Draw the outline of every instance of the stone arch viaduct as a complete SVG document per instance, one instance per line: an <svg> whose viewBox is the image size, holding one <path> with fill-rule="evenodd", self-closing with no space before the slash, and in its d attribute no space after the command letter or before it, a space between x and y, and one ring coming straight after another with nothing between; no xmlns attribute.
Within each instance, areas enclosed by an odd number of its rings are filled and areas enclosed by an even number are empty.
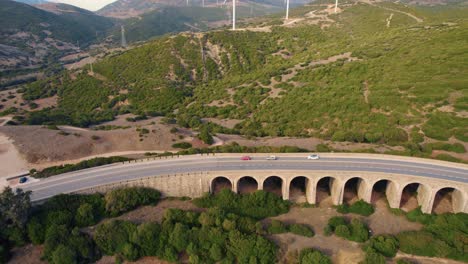
<svg viewBox="0 0 468 264"><path fill-rule="evenodd" d="M290 193L294 182L302 178L304 187L304 195L307 203L312 204L318 203L318 189L326 185L325 189L329 192L333 205L339 205L345 202L345 188L353 181L357 198L365 201L371 204L373 192L376 190L378 183L384 183L384 193L391 208L400 208L403 204L404 194L407 189L413 187L413 192L422 211L426 213L431 213L437 196L446 189L452 191L452 208L454 212L468 212L468 189L466 185L450 182L449 181L429 180L419 177L395 174L352 172L331 171L323 172L318 171L314 172L308 171L264 171L247 174L232 172L220 172L210 175L208 187L210 192L215 192L216 183L219 179L223 179L229 186L233 192L239 193L242 180L249 178L254 180L258 190L263 190L266 182L276 178L280 180L281 196L285 199L291 199Z"/></svg>
<svg viewBox="0 0 468 264"><path fill-rule="evenodd" d="M178 196L199 197L208 192L217 192L223 188L228 188L235 192L243 193L258 190L272 191L286 199L296 198L298 189L303 202L318 204L325 195L332 204L339 205L348 201L347 193L352 192L354 197L372 203L373 197L377 192L385 196L391 208L402 208L409 198L426 213L431 213L440 200L440 196L449 194L448 202L451 206L451 211L468 213L468 166L450 163L428 160L397 157L391 156L386 162L381 154L377 160L365 165L359 165L364 162L360 159L355 167L348 164L353 162L348 155L341 154L346 162L337 161L336 155L329 154L336 160L332 161L321 159L320 164L315 161L306 161L302 156L300 163L292 158L286 161L286 157L277 161L265 161L265 155L252 161L240 161L238 157L231 154L208 158L198 156L181 158L173 163L170 169L165 169L164 165L153 165L143 162L139 165L125 164L101 170L103 175L114 175L106 181L94 174L88 177L96 178L98 183L85 179L92 171L83 172L79 180L73 180L74 185L66 185L62 192L71 193L103 192L124 186L143 186L158 189L166 196ZM33 184L28 189L33 191L33 199L39 200L55 192L48 187L40 187ZM129 177L121 173L125 168L138 169L137 177ZM403 169L398 169L399 164L415 160L420 163L405 164ZM301 169L295 164L304 164L318 167ZM107 171L116 170L116 176ZM35 199L35 189L39 192ZM165 164L163 161L159 162L153 164ZM39 184L46 186L47 181ZM59 185L55 179L54 186ZM419 173L429 175L425 176L418 175ZM339 165L331 166L335 162ZM172 166L181 166L176 169Z"/></svg>

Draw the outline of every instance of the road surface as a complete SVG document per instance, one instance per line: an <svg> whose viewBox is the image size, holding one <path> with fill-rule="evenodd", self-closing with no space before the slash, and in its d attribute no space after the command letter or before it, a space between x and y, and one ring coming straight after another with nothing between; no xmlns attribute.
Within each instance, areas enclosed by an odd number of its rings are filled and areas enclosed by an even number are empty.
<svg viewBox="0 0 468 264"><path fill-rule="evenodd" d="M33 183L24 184L19 188L32 191L32 200L36 201L48 198L61 193L69 193L118 182L156 176L186 173L218 171L240 171L247 176L249 171L262 170L289 170L352 171L375 172L392 173L441 179L464 183L468 183L468 166L460 165L452 166L448 163L436 164L421 160L421 163L417 159L405 160L378 158L368 158L358 157L354 158L350 155L345 157L323 157L319 160L306 160L306 154L294 156L282 156L278 153L278 160L266 161L266 156L255 156L249 161L240 161L241 154L227 156L188 156L177 158L172 158L134 163L116 164L79 171L55 176Z"/></svg>

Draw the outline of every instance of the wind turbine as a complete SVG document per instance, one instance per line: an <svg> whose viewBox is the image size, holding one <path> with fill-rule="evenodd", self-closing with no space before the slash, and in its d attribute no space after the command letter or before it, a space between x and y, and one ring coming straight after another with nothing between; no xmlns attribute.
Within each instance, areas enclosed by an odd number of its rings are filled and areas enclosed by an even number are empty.
<svg viewBox="0 0 468 264"><path fill-rule="evenodd" d="M334 12L337 13L338 1L339 0L336 0L335 4L335 8Z"/></svg>
<svg viewBox="0 0 468 264"><path fill-rule="evenodd" d="M285 19L288 20L289 18L289 0L286 0L286 15Z"/></svg>
<svg viewBox="0 0 468 264"><path fill-rule="evenodd" d="M236 30L236 0L232 0L233 6L233 21L232 30Z"/></svg>

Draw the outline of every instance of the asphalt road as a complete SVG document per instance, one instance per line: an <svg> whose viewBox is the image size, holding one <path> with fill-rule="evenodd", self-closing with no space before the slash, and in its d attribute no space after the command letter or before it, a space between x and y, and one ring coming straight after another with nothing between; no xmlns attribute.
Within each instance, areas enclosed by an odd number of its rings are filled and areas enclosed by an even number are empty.
<svg viewBox="0 0 468 264"><path fill-rule="evenodd" d="M31 197L33 201L41 200L62 193L69 193L94 187L129 180L133 180L146 177L185 173L217 171L244 171L247 176L249 171L262 170L310 170L357 171L393 173L449 180L468 184L468 169L410 161L379 159L351 158L352 157L335 158L323 157L319 160L307 160L306 155L294 157L282 157L278 153L278 160L267 161L264 157L255 157L249 161L240 161L240 155L218 157L210 156L192 156L166 159L135 163L117 164L100 167L59 175L20 186L24 190L33 192Z"/></svg>

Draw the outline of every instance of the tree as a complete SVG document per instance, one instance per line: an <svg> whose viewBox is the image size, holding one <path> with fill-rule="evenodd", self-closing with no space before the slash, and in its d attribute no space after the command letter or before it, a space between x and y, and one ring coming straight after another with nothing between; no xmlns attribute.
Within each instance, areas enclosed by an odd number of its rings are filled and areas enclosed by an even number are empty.
<svg viewBox="0 0 468 264"><path fill-rule="evenodd" d="M92 205L88 204L89 203L85 203L81 205L80 205L75 216L75 221L78 226L82 227L89 226L95 223L95 218L94 211Z"/></svg>
<svg viewBox="0 0 468 264"><path fill-rule="evenodd" d="M299 260L299 264L330 264L332 263L329 257L317 250L309 248L310 249L305 249L300 252Z"/></svg>
<svg viewBox="0 0 468 264"><path fill-rule="evenodd" d="M397 239L394 236L390 235L380 235L371 238L368 243L365 247L367 248L371 248L377 252L385 256L386 257L393 257L395 256L397 251L398 251L399 243Z"/></svg>
<svg viewBox="0 0 468 264"><path fill-rule="evenodd" d="M9 228L13 227L24 228L26 223L27 222L31 207L30 195L30 191L24 193L21 189L17 189L15 193L10 187L6 187L4 191L0 195L0 222L2 229Z"/></svg>
<svg viewBox="0 0 468 264"><path fill-rule="evenodd" d="M76 254L73 250L68 247L63 245L59 245L55 250L52 255L52 261L50 261L54 264L73 264L78 263Z"/></svg>
<svg viewBox="0 0 468 264"><path fill-rule="evenodd" d="M138 226L137 230L132 236L131 241L137 245L138 245L141 251L141 255L146 256L157 256L160 250L160 240L161 226L157 223L145 223Z"/></svg>
<svg viewBox="0 0 468 264"><path fill-rule="evenodd" d="M180 223L176 223L173 230L172 231L169 236L169 242L176 250L180 252L180 251L185 250L188 245L189 241L189 231L188 227Z"/></svg>
<svg viewBox="0 0 468 264"><path fill-rule="evenodd" d="M215 261L220 261L222 259L224 255L221 247L217 244L213 244L211 248L210 249L209 254L210 252L210 258L214 260Z"/></svg>
<svg viewBox="0 0 468 264"><path fill-rule="evenodd" d="M214 140L208 129L209 128L204 127L200 130L200 134L198 135L199 139L203 141L205 144L212 145L214 142Z"/></svg>

